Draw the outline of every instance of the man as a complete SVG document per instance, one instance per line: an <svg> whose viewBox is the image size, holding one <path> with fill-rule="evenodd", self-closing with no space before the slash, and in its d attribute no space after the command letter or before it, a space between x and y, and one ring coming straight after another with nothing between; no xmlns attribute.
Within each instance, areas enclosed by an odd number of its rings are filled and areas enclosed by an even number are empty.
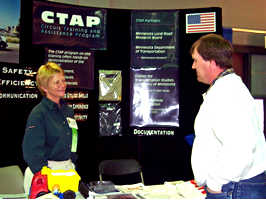
<svg viewBox="0 0 266 200"><path fill-rule="evenodd" d="M259 121L253 97L239 76L234 73L232 66L232 59L233 49L231 44L220 35L212 34L204 35L191 46L191 54L194 61L192 67L196 72L198 81L210 85L209 89L203 95L203 102L196 117L194 127L196 136L193 146L191 159L194 176L198 185L206 187L207 193L207 198L266 198L266 177L265 173L266 167L266 146L264 134L259 125Z"/></svg>

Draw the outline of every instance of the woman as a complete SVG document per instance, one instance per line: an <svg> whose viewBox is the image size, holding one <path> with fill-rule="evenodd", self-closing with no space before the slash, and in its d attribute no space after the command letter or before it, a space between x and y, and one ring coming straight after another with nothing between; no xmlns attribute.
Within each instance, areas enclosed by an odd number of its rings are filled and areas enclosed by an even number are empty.
<svg viewBox="0 0 266 200"><path fill-rule="evenodd" d="M76 147L76 142L72 142L72 136L77 137L76 131L77 129L76 121L74 119L74 114L73 109L68 106L62 99L64 97L66 88L66 83L63 69L58 65L51 62L47 62L38 69L36 78L37 86L43 97L41 102L33 108L28 118L23 142L22 146L24 159L29 167L26 169L24 182L25 192L28 193L30 188L32 177L39 172L45 165L52 169L64 169L66 170L75 168L72 161L75 157ZM76 137L73 141L77 141Z"/></svg>

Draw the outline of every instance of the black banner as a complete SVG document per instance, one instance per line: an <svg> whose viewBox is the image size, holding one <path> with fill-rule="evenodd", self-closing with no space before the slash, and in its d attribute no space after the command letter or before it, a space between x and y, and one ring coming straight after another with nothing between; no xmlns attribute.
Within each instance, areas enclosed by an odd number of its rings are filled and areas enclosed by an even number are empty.
<svg viewBox="0 0 266 200"><path fill-rule="evenodd" d="M76 46L80 47L84 47L92 49L106 49L106 16L107 14L106 9L85 7L71 5L46 2L33 1L33 25L32 44L48 44L66 46L71 47Z"/></svg>
<svg viewBox="0 0 266 200"><path fill-rule="evenodd" d="M131 110L130 117L130 126L135 127L157 126L161 127L170 126L175 127L179 126L179 89L178 82L179 78L178 27L178 11L134 11L131 16L132 24L131 66L131 75L130 79L131 83L131 102L130 106ZM160 133L159 135L164 135L164 133ZM172 135L172 132L167 134ZM133 133L138 135L138 133Z"/></svg>
<svg viewBox="0 0 266 200"><path fill-rule="evenodd" d="M49 61L54 62L58 64L63 68L67 85L67 90L65 95L65 99L70 106L74 109L74 116L77 121L82 122L88 120L88 111L89 107L88 100L88 93L87 89L94 89L94 54L92 51L88 51L62 48L63 49L53 48L45 48L45 62Z"/></svg>
<svg viewBox="0 0 266 200"><path fill-rule="evenodd" d="M36 75L35 67L31 66L14 64L1 64L0 67L0 101L1 103L12 104L24 104L28 103L37 102L38 98L40 97L40 93L39 93L37 88L36 87L35 75Z"/></svg>
<svg viewBox="0 0 266 200"><path fill-rule="evenodd" d="M46 57L46 61L49 61L54 62L58 64L64 69L65 75L66 80L68 88L77 88L94 89L94 56L93 52L84 51L80 50L60 49L52 48L45 48Z"/></svg>
<svg viewBox="0 0 266 200"><path fill-rule="evenodd" d="M131 58L131 68L144 68L173 67L177 67L178 60L177 43L178 33L177 29L178 25L178 11L145 11L133 11L132 14L132 35Z"/></svg>
<svg viewBox="0 0 266 200"><path fill-rule="evenodd" d="M145 69L131 69L131 79L130 77L132 88L131 103L130 108L131 106L130 126L134 126L139 127L156 125L159 126L179 126L179 104L178 93L179 89L178 84L178 79L179 73L178 68L170 68L168 69L147 70Z"/></svg>
<svg viewBox="0 0 266 200"><path fill-rule="evenodd" d="M90 105L88 101L89 97L89 92L85 90L81 89L73 89L68 87L65 94L64 98L69 106L73 108L74 112L74 117L77 121L82 122L87 121L88 117L88 110L90 109Z"/></svg>

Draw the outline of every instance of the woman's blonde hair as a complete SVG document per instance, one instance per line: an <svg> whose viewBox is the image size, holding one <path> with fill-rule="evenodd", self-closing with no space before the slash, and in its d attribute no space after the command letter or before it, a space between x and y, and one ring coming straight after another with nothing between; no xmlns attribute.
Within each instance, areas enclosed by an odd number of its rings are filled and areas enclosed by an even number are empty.
<svg viewBox="0 0 266 200"><path fill-rule="evenodd" d="M45 64L40 66L40 67L37 72L36 80L37 86L39 90L43 96L46 96L46 94L42 88L43 87L47 87L49 79L55 74L57 73L61 73L64 74L64 72L62 68L57 64L52 62L48 62Z"/></svg>

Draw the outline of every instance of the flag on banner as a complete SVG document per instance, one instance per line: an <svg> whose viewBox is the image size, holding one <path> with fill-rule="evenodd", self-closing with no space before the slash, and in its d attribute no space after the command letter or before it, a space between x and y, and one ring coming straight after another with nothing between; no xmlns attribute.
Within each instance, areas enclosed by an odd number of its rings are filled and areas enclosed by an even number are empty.
<svg viewBox="0 0 266 200"><path fill-rule="evenodd" d="M214 12L209 12L207 13L198 13L186 14L186 33L199 33L212 32L216 32L216 13Z"/></svg>

